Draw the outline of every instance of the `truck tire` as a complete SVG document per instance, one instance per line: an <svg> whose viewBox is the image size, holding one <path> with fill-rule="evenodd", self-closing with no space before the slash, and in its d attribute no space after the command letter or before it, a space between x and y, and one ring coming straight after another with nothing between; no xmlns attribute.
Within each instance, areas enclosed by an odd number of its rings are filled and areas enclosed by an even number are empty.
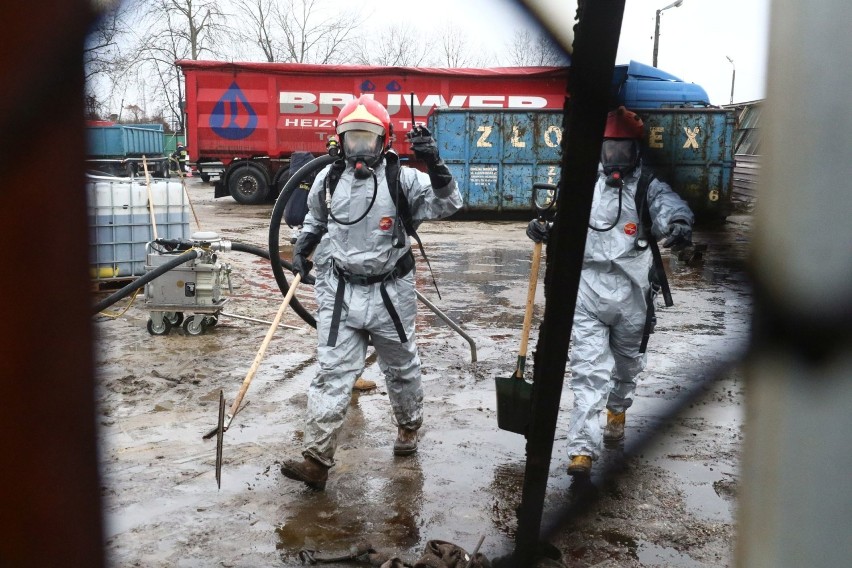
<svg viewBox="0 0 852 568"><path fill-rule="evenodd" d="M237 166L228 177L228 187L230 195L240 204L253 205L262 204L266 199L269 193L269 183L265 172L258 167L248 163Z"/></svg>
<svg viewBox="0 0 852 568"><path fill-rule="evenodd" d="M289 167L285 167L280 169L279 169L275 176L275 193L274 198L277 199L284 187L286 183L289 179L291 172Z"/></svg>

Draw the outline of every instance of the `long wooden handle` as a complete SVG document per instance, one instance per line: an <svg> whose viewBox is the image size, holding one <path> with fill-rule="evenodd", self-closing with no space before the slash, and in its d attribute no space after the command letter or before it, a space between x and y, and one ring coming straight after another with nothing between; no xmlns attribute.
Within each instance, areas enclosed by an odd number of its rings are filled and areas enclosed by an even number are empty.
<svg viewBox="0 0 852 568"><path fill-rule="evenodd" d="M527 351L529 334L531 327L534 303L539 271L542 246L542 242L536 242L534 246L526 305L521 344L519 352L519 360L526 357Z"/></svg>
<svg viewBox="0 0 852 568"><path fill-rule="evenodd" d="M229 411L231 420L236 413L250 385L274 333L278 326L282 317L294 294L298 285L301 281L301 274L297 274L294 278L284 299L281 304L275 317L257 353L255 358Z"/></svg>
<svg viewBox="0 0 852 568"><path fill-rule="evenodd" d="M144 154L142 157L143 168L145 175L147 191L150 216L152 229L153 240L158 240L158 234L156 225L154 207L150 176L147 166L146 156Z"/></svg>

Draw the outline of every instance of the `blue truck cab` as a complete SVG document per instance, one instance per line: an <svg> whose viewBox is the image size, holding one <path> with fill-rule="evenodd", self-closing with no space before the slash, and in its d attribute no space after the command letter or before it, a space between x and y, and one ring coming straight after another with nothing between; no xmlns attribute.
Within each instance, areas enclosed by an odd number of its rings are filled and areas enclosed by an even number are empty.
<svg viewBox="0 0 852 568"><path fill-rule="evenodd" d="M614 68L612 87L612 94L617 106L622 105L634 111L645 109L691 107L711 107L706 91L699 85L686 82L675 76L657 68L631 60L628 65L619 65Z"/></svg>

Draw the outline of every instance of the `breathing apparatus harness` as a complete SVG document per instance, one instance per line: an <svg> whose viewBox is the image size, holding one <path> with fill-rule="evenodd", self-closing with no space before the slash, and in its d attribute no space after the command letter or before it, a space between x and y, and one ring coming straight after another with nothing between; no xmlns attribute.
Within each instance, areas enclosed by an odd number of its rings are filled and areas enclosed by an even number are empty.
<svg viewBox="0 0 852 568"><path fill-rule="evenodd" d="M395 215L391 243L394 248L405 248L407 240L405 236L411 236L417 244L421 254L428 267L432 281L439 298L441 297L429 260L417 231L411 210L405 194L401 189L400 178L400 158L393 150L382 153L386 167L385 174L390 195L395 207ZM353 225L363 219L373 206L378 192L378 184L374 169L366 165L374 180L374 193L370 204L364 214L354 221L350 222L343 222L334 217L331 211L331 204L332 196L346 166L346 161L340 157L332 165L330 170L323 183L326 208L329 216L333 221L342 225ZM358 170L356 165L356 178Z"/></svg>
<svg viewBox="0 0 852 568"><path fill-rule="evenodd" d="M324 180L325 202L326 210L329 216L335 223L347 226L355 225L366 217L374 205L378 192L378 183L374 168L378 165L385 156L385 152L381 153L371 166L364 157L360 156L349 158L345 156L336 141L333 145L337 150L336 154L341 156L332 165L329 173ZM368 206L362 215L353 221L343 221L335 217L332 212L331 201L334 190L347 165L347 161L351 162L354 168L354 174L357 179L367 179L372 177L373 183L373 196Z"/></svg>

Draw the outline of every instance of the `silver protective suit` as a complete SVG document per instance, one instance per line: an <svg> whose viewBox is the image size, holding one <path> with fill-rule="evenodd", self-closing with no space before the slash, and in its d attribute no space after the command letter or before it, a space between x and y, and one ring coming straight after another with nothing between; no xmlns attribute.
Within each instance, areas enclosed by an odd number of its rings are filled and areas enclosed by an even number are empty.
<svg viewBox="0 0 852 568"><path fill-rule="evenodd" d="M596 459L602 447L603 435L600 419L604 407L618 414L632 405L637 375L645 368L646 356L639 351L645 326L648 294L650 286L649 275L653 260L650 249L639 250L635 245L636 231L640 221L634 198L642 168L636 168L624 181L620 218L612 229L604 231L588 230L583 266L573 324L570 360L571 375L570 384L575 399L569 417L568 456L585 455ZM680 219L692 225L694 217L687 204L665 182L654 179L649 186L647 195L654 238L666 234L669 223ZM619 213L619 189L606 185L602 166L595 187L589 224L602 230L612 225Z"/></svg>
<svg viewBox="0 0 852 568"><path fill-rule="evenodd" d="M386 291L400 318L407 340L403 343L380 293L380 284L346 284L337 339L334 347L327 346L338 282L333 266L356 275L373 276L391 272L403 256L411 254L410 247L394 248L391 242L397 212L388 188L383 161L375 170L378 187L375 202L364 219L352 225L338 224L326 214L324 183L330 166L317 175L308 197L309 211L304 221L303 230L323 235L313 257L316 269L315 291L317 303L318 371L308 390L307 415L304 433L303 455L311 457L328 466L333 466L338 437L350 399L353 384L364 368L368 340L371 336L380 368L385 376L391 405L397 424L408 429L418 429L422 421L422 397L420 362L415 341L416 294L414 269L403 277L385 281ZM406 195L415 222L444 218L462 208L462 198L454 179L447 187L432 187L429 175L412 168L400 167L400 191ZM346 167L332 195L330 206L333 217L344 223L357 219L368 209L374 193L374 178L357 179L351 166Z"/></svg>

